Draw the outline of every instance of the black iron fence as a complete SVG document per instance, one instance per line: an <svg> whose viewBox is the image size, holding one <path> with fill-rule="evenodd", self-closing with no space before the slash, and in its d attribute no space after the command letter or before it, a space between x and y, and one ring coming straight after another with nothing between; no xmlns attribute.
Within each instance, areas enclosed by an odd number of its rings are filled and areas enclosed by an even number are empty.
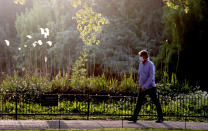
<svg viewBox="0 0 208 131"><path fill-rule="evenodd" d="M32 97L29 95L25 98L17 97L20 95L13 93L8 93L4 94L0 94L0 118L4 118L6 116L11 116L12 118L19 119L20 116L71 116L75 115L80 116L86 116L87 120L91 116L129 116L133 113L136 103L137 97L133 96L121 96L101 95L79 94L56 94L38 95L38 97ZM207 94L201 95L186 95L178 95L174 97L166 96L162 95L158 95L162 108L164 116L169 117L202 117L206 119L208 118L208 98ZM156 116L156 109L155 105L151 101L151 99L147 96L145 100L145 104L142 107L141 111L139 115L142 116L152 116L152 117Z"/></svg>

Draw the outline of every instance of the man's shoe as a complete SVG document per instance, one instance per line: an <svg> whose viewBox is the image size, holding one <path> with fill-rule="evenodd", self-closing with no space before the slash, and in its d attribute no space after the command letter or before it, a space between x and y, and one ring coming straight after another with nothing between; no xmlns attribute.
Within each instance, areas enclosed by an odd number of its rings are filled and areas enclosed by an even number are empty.
<svg viewBox="0 0 208 131"><path fill-rule="evenodd" d="M157 119L159 120L155 121L157 123L163 123L163 119Z"/></svg>
<svg viewBox="0 0 208 131"><path fill-rule="evenodd" d="M132 117L128 118L125 118L125 120L131 121L135 123L136 123L137 119L136 119Z"/></svg>

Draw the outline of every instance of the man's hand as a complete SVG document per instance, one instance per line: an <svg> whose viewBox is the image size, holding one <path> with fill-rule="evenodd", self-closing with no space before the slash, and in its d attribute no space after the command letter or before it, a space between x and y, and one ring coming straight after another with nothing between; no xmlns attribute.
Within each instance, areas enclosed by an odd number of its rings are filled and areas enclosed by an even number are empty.
<svg viewBox="0 0 208 131"><path fill-rule="evenodd" d="M146 91L146 89L141 87L142 86L138 86L137 89L138 91L138 89L142 92Z"/></svg>
<svg viewBox="0 0 208 131"><path fill-rule="evenodd" d="M143 92L147 90L146 89L141 87L141 91Z"/></svg>

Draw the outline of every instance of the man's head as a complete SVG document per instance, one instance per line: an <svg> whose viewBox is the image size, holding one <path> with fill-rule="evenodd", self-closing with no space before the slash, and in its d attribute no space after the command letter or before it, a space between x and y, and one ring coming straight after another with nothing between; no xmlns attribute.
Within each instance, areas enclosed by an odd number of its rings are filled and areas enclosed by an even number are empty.
<svg viewBox="0 0 208 131"><path fill-rule="evenodd" d="M140 60L141 61L144 63L148 60L149 54L148 56L148 51L147 50L143 50L139 52Z"/></svg>

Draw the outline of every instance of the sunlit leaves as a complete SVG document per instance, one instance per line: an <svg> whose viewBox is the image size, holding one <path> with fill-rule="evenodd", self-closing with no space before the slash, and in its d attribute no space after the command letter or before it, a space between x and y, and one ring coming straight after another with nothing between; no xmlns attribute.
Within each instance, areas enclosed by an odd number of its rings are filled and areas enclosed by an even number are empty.
<svg viewBox="0 0 208 131"><path fill-rule="evenodd" d="M76 12L76 16L72 18L77 21L77 29L78 29L80 33L80 37L85 44L88 45L92 45L94 44L99 45L100 41L101 40L97 40L97 34L101 32L102 30L102 25L109 24L109 22L106 18L102 17L102 14L93 11L93 10L89 5L88 1L86 1L82 4L82 8ZM80 1L79 3L79 0L75 0L77 1L72 1L78 3L78 5L81 5ZM76 7L78 6L73 6Z"/></svg>
<svg viewBox="0 0 208 131"><path fill-rule="evenodd" d="M85 63L89 60L87 59L88 53L88 51L85 47L84 49L81 53L81 56L76 60L74 65L72 69L73 73L72 74L72 78L71 76L72 80L71 81L72 87L76 87L77 85L86 86L82 84L85 83L84 81L87 75L87 71L85 67Z"/></svg>
<svg viewBox="0 0 208 131"><path fill-rule="evenodd" d="M88 46L90 46L94 44L99 45L100 42L101 41L96 38L98 33L99 33L102 31L102 27L101 26L105 24L109 24L108 20L105 18L99 13L93 11L92 7L90 7L89 2L88 0L87 0L83 3L81 3L81 0L75 0L71 2L71 5L76 8L81 5L81 9L77 11L75 16L71 19L73 19L77 21L77 28L80 33L80 37L84 43L85 44ZM84 49L81 53L81 55L78 60L77 59L73 67L72 82L72 86L76 86L77 80L80 82L82 82L86 76L86 72L85 63L89 60L87 59L88 53L88 51L85 47Z"/></svg>
<svg viewBox="0 0 208 131"><path fill-rule="evenodd" d="M168 7L169 7L176 10L180 8L182 8L186 14L189 12L189 1L187 0L164 0L164 1Z"/></svg>
<svg viewBox="0 0 208 131"><path fill-rule="evenodd" d="M187 6L184 10L186 14L189 12L189 8Z"/></svg>
<svg viewBox="0 0 208 131"><path fill-rule="evenodd" d="M172 8L173 9L178 9L178 5L173 4L171 1L167 1L166 3L168 7Z"/></svg>
<svg viewBox="0 0 208 131"><path fill-rule="evenodd" d="M70 4L75 8L76 8L81 5L81 0L70 0Z"/></svg>
<svg viewBox="0 0 208 131"><path fill-rule="evenodd" d="M18 4L23 5L25 4L25 0L14 0L14 3L18 5Z"/></svg>

